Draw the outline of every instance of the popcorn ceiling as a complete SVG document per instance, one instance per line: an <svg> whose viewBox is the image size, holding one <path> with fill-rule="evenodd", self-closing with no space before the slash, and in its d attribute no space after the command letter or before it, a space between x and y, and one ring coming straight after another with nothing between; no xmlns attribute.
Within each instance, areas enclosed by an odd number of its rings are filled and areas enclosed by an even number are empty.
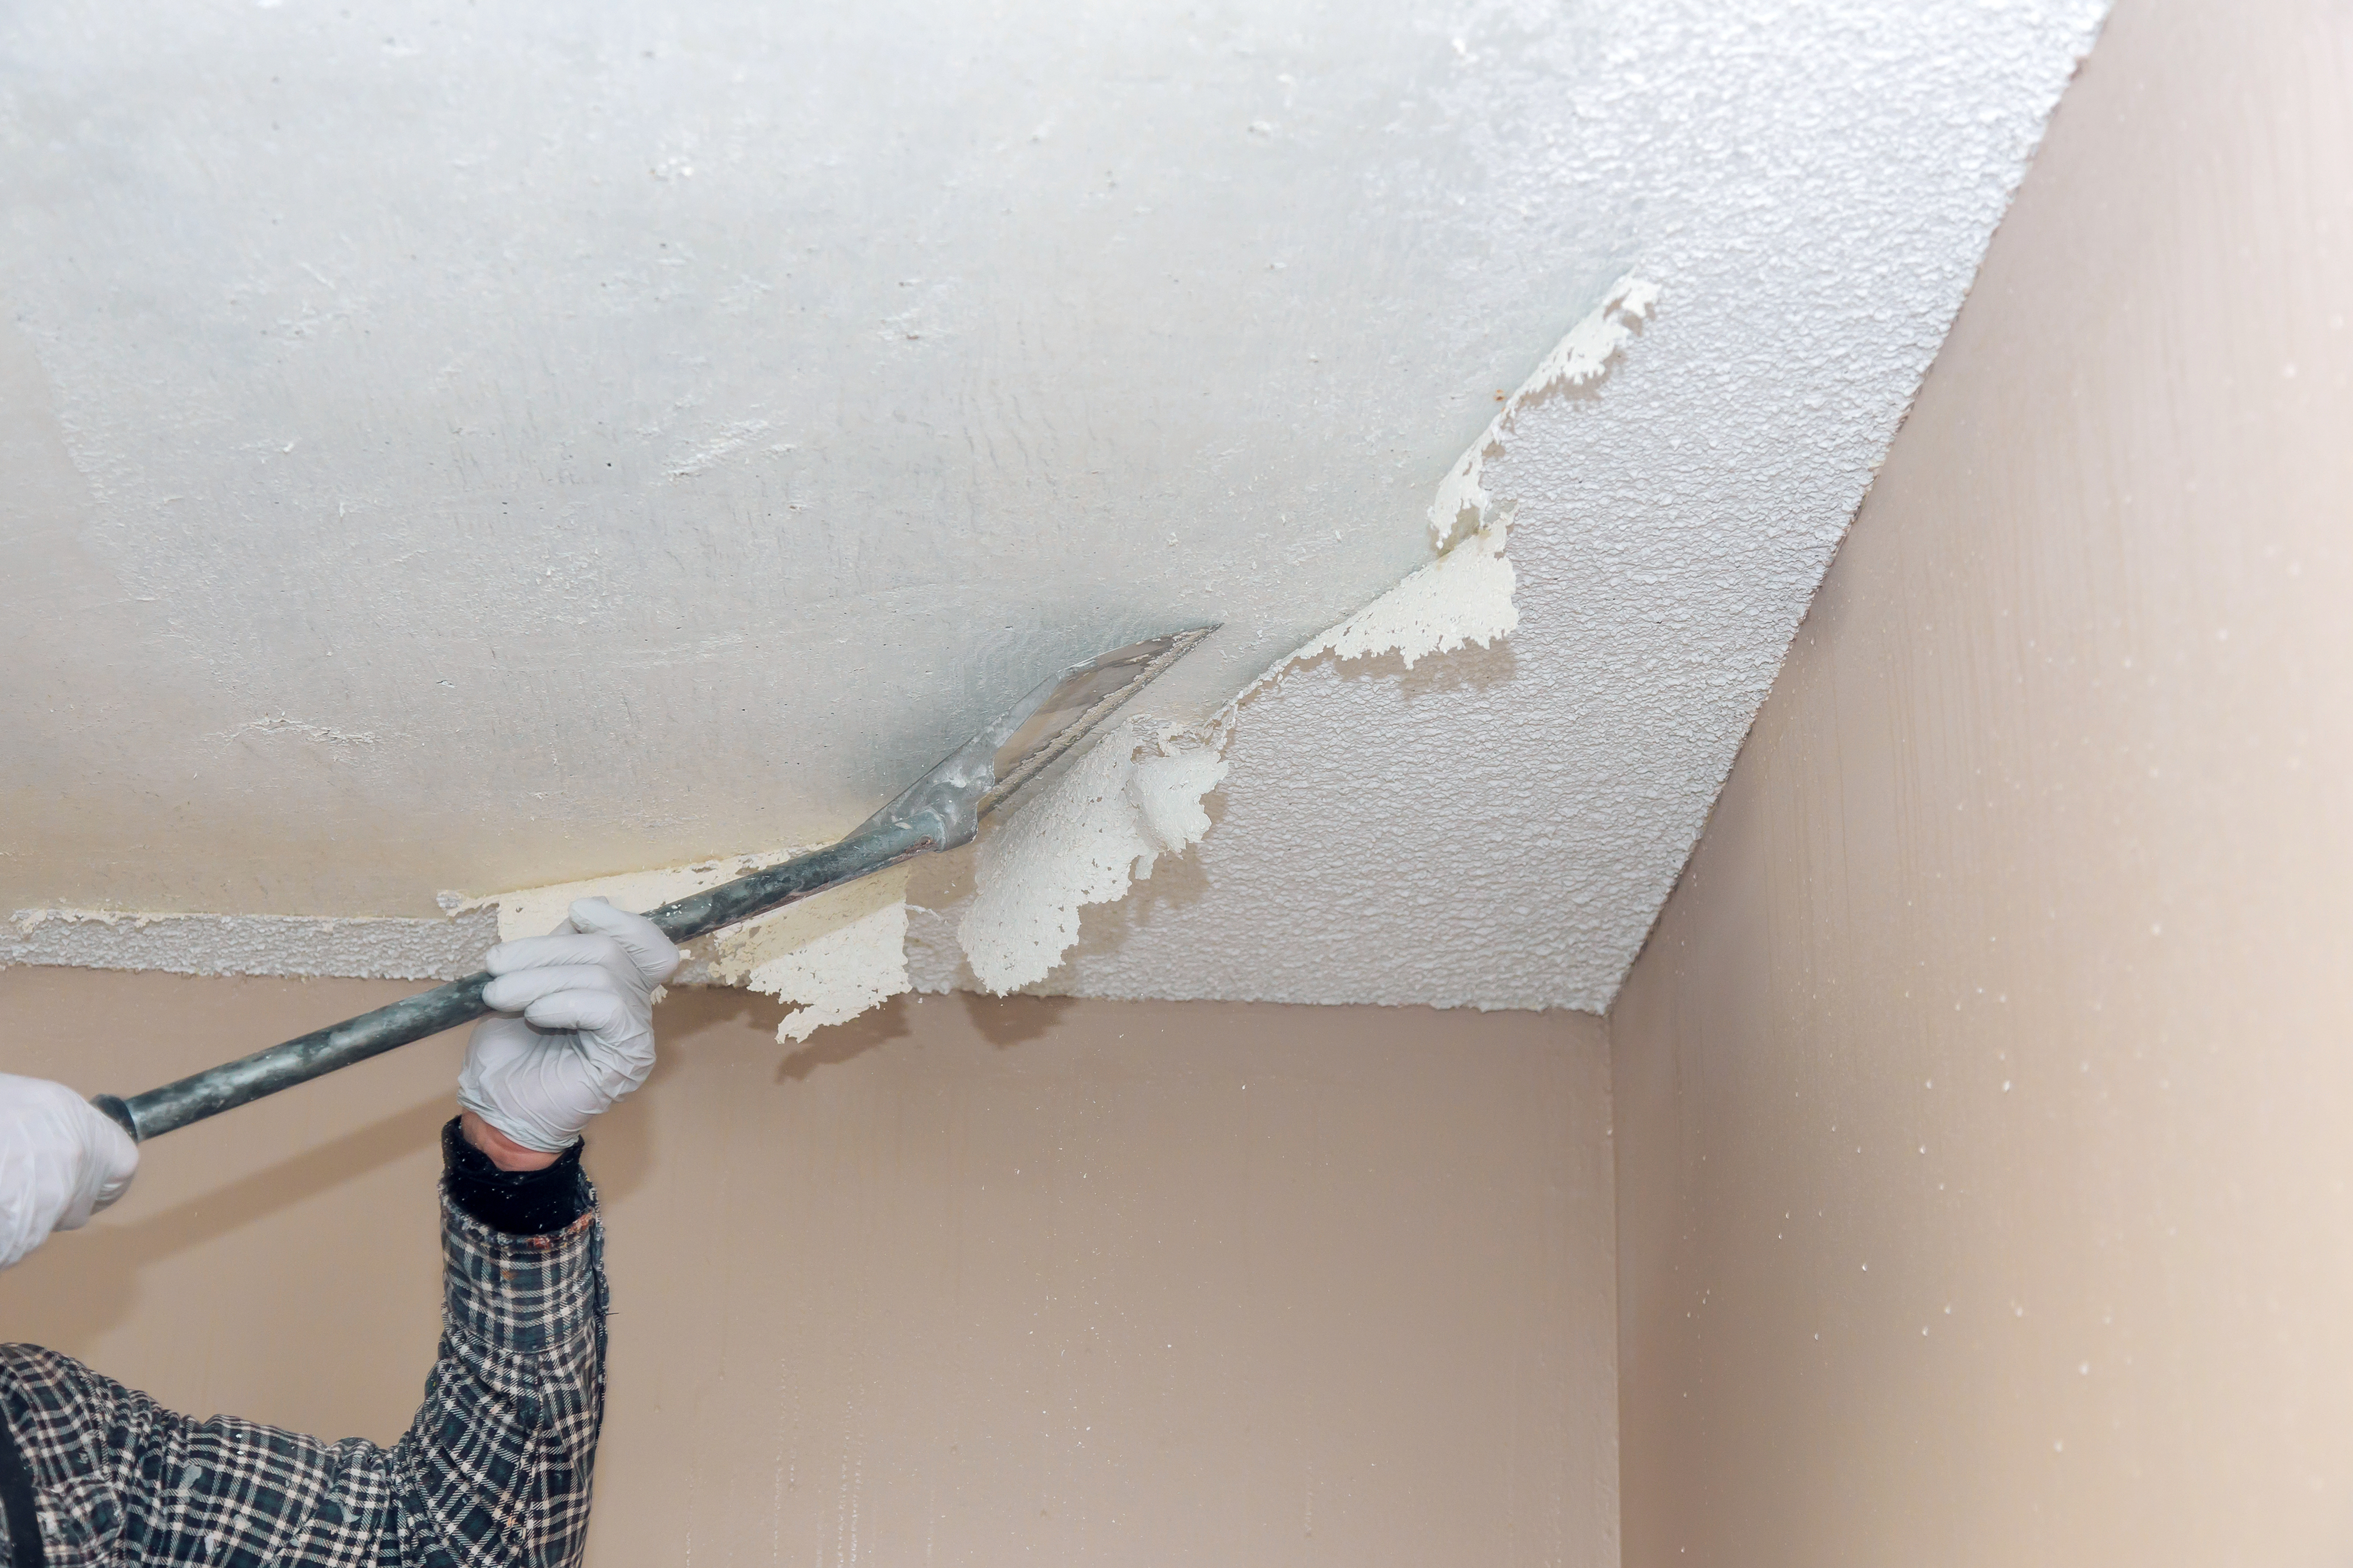
<svg viewBox="0 0 2353 1568"><path fill-rule="evenodd" d="M480 910L454 920L310 917L27 910L0 926L0 965L42 964L208 975L334 976L438 981L457 978L478 970L482 952L500 938L493 914Z"/></svg>
<svg viewBox="0 0 2353 1568"><path fill-rule="evenodd" d="M2009 5L1641 8L1651 25L1593 53L1525 46L1509 5L1470 6L1461 33L1473 54L1482 153L1475 197L1524 216L1517 245L1576 244L1580 195L1609 180L1628 195L1626 233L1665 304L1599 395L1510 399L1507 449L1457 470L1459 504L1440 499L1432 528L1507 494L1518 625L1504 647L1463 650L1430 669L1300 668L1256 700L1227 749L1218 831L1120 904L1088 909L1071 952L1036 990L1108 997L1606 1009L1687 858L1811 595L1964 296L1992 230L2105 5L2017 0Z"/></svg>
<svg viewBox="0 0 2353 1568"><path fill-rule="evenodd" d="M11 961L438 970L466 947L428 913L433 894L837 836L1045 669L1178 623L1227 626L1144 700L1225 767L1200 837L1108 903L1064 903L1118 877L1064 863L1018 968L1077 936L1036 988L1094 995L1605 1007L1685 858L1811 594L1940 342L2056 99L2105 14L2103 0L1701 7L1672 0L1262 5L1232 32L1048 0L1052 25L1009 32L969 6L925 9L935 47L910 49L898 14L850 8L816 23L729 0L699 12L700 47L652 49L662 9L578 8L557 37L523 14L407 0L362 20L320 7L113 12L28 0L0 34L16 141L0 179L22 221L0 231L0 392L17 677L0 690L0 895L11 908L213 910L295 926L41 921L0 946ZM980 892L970 854L918 868L905 918L910 984L977 984L955 939ZM1106 52L1192 62L1168 81L1096 70ZM1039 136L1035 81L1059 83L1054 135Z"/></svg>

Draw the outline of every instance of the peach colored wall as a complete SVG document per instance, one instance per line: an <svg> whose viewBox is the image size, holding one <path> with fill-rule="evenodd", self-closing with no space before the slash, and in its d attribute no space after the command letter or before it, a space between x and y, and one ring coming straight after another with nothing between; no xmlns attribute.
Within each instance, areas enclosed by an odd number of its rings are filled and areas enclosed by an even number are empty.
<svg viewBox="0 0 2353 1568"><path fill-rule="evenodd" d="M796 1051L776 1045L771 1004L709 991L674 994L659 1014L665 1059L648 1089L596 1130L589 1163L607 1196L614 1295L611 1404L590 1556L592 1563L747 1563L1615 1564L1614 1252L1606 1050L1599 1020L1577 1016L941 997L902 1001ZM437 1290L429 1195L458 1045L443 1038L151 1144L139 1184L118 1210L0 1278L0 1332L64 1348L184 1407L388 1438L404 1424L430 1357ZM12 1069L60 1076L87 1089L132 1088L390 998L404 986L0 971L0 1031Z"/></svg>
<svg viewBox="0 0 2353 1568"><path fill-rule="evenodd" d="M1760 717L1699 849L1610 1016L1619 1135L1625 1562L1636 1568L1820 1568L1820 1564L2307 1564L2353 1560L2353 7L2323 0L2124 0L2076 83Z"/></svg>

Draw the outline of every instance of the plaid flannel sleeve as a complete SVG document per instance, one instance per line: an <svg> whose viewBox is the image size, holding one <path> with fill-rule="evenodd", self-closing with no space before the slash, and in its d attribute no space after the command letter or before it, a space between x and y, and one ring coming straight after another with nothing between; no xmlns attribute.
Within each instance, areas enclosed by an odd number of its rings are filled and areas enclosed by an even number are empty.
<svg viewBox="0 0 2353 1568"><path fill-rule="evenodd" d="M580 1559L588 1515L591 1471L602 1412L605 1296L599 1226L594 1210L564 1230L540 1237L510 1235L481 1226L444 1199L445 1320L439 1354L410 1431L389 1450L358 1438L332 1443L234 1418L189 1419L57 1353L28 1346L0 1346L0 1404L33 1477L47 1568L178 1564L224 1568L565 1568Z"/></svg>

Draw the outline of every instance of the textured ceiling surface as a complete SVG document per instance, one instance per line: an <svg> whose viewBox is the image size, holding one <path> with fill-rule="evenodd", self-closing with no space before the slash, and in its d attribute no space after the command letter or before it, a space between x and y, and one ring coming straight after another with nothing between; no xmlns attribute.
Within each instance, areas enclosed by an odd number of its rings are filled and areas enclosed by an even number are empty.
<svg viewBox="0 0 2353 1568"><path fill-rule="evenodd" d="M1047 668L1145 632L1214 619L1227 627L1150 699L1164 718L1201 720L1276 658L1430 559L1423 515L1440 477L1563 331L1630 270L1661 287L1654 317L1603 384L1527 411L1488 484L1514 497L1519 631L1485 653L1303 668L1242 709L1207 840L1088 920L1053 988L1112 994L1596 1007L1607 1001L1683 859L1800 615L2104 7L2091 0L1814 4L968 5L194 4L133 13L28 0L0 24L0 436L12 670L0 697L0 901L292 914L429 914L438 889L513 887L823 837L845 826ZM952 858L917 879L917 902L950 910L966 870Z"/></svg>

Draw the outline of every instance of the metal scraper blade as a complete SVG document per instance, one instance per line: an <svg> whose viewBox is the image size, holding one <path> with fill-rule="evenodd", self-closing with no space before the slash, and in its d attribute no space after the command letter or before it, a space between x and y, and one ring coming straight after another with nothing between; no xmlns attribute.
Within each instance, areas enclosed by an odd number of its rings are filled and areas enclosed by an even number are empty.
<svg viewBox="0 0 2353 1568"><path fill-rule="evenodd" d="M1165 634L1072 666L1038 688L1005 717L1015 724L994 751L994 784L980 797L978 812L987 815L1067 752L1106 718L1219 627L1213 625Z"/></svg>
<svg viewBox="0 0 2353 1568"><path fill-rule="evenodd" d="M841 842L844 846L873 837L894 839L914 835L932 851L953 848L973 839L981 816L997 808L1072 747L1134 695L1219 627L1207 626L1165 634L1070 667L1041 683L940 762Z"/></svg>

